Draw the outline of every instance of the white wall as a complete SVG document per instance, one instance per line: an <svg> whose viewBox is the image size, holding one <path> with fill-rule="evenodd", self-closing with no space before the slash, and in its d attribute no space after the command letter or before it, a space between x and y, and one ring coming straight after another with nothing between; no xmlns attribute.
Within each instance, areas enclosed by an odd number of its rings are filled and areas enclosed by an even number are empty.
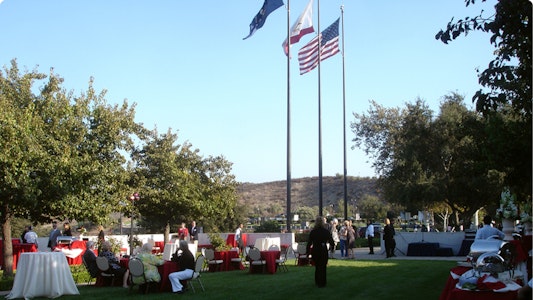
<svg viewBox="0 0 533 300"><path fill-rule="evenodd" d="M402 232L396 231L395 239L396 243L396 247L399 251L394 254L399 255L407 255L407 252L409 243L429 242L434 243L439 243L439 247L444 248L452 248L453 254L456 255L460 252L461 245L464 239L466 233L462 232ZM381 250L385 251L384 241L381 238Z"/></svg>

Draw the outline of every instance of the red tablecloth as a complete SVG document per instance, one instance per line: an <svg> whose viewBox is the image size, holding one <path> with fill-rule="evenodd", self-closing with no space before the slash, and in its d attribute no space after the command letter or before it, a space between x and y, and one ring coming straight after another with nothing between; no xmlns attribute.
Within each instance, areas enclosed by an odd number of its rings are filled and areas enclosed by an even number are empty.
<svg viewBox="0 0 533 300"><path fill-rule="evenodd" d="M16 270L16 266L20 253L27 252L38 252L37 247L33 244L22 244L18 238L14 238L12 239L13 261L13 270ZM4 269L5 269L3 257L3 240L0 239L0 266Z"/></svg>
<svg viewBox="0 0 533 300"><path fill-rule="evenodd" d="M158 273L159 271L161 277L160 288L160 292L170 292L172 289L171 284L168 277L169 274L178 271L178 265L176 262L170 261L165 261L164 265L158 266Z"/></svg>
<svg viewBox="0 0 533 300"><path fill-rule="evenodd" d="M163 252L164 250L164 241L155 241L153 247L152 253L155 254L159 254Z"/></svg>
<svg viewBox="0 0 533 300"><path fill-rule="evenodd" d="M220 267L219 271L229 271L233 270L242 269L244 268L241 263L239 266L231 262L232 257L233 258L238 258L240 254L236 251L215 251L215 259L218 260L223 260L223 262ZM208 270L213 273L216 269L216 265L209 265L210 269Z"/></svg>
<svg viewBox="0 0 533 300"><path fill-rule="evenodd" d="M238 247L237 241L235 239L235 234L228 234L226 241L226 244L232 247ZM242 233L243 246L246 246L247 244L247 234Z"/></svg>
<svg viewBox="0 0 533 300"><path fill-rule="evenodd" d="M70 245L60 244L58 244L55 251L61 251L61 249L66 249L71 250L76 249L80 249L81 251L79 255L73 258L73 257L66 256L68 264L71 265L80 265L83 263L82 258L82 256L86 249L86 241L80 240L75 240L77 241L73 241Z"/></svg>
<svg viewBox="0 0 533 300"><path fill-rule="evenodd" d="M482 291L472 291L464 290L456 288L456 284L457 284L459 280L453 278L450 273L446 285L440 296L439 300L515 300L517 296L517 291L504 292ZM451 273L452 272L457 275L461 275L471 269L470 267L463 267L459 266L451 269Z"/></svg>
<svg viewBox="0 0 533 300"><path fill-rule="evenodd" d="M165 261L163 265L159 266L158 267L158 271L161 277L161 279L159 289L160 292L169 292L173 289L171 289L171 284L169 280L168 276L170 273L177 272L179 268L177 263L172 261ZM120 265L125 268L128 268L129 258L121 258L120 261Z"/></svg>
<svg viewBox="0 0 533 300"><path fill-rule="evenodd" d="M12 245L13 247L13 270L15 270L17 265L18 258L19 258L21 253L28 252L38 252L37 246L34 244L28 244L18 243Z"/></svg>
<svg viewBox="0 0 533 300"><path fill-rule="evenodd" d="M270 273L271 274L275 274L277 265L276 266L276 261L280 256L281 251L260 251L261 257L261 259L266 261L266 272ZM254 273L254 268L250 268L250 272Z"/></svg>

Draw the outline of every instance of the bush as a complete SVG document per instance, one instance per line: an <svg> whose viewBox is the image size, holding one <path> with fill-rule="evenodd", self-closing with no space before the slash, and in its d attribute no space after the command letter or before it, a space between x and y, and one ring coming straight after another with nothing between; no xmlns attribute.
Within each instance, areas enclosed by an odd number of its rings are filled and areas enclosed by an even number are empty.
<svg viewBox="0 0 533 300"><path fill-rule="evenodd" d="M217 233L209 233L208 236L211 244L216 251L223 251L230 250L231 248L221 236Z"/></svg>
<svg viewBox="0 0 533 300"><path fill-rule="evenodd" d="M255 228L255 232L273 233L277 233L281 232L279 223L276 221L265 221L257 227Z"/></svg>

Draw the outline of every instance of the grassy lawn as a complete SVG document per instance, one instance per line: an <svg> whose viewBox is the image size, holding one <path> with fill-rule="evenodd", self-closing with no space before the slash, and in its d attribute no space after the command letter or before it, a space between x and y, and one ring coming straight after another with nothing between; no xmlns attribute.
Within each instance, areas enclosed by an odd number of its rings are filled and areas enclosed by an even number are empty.
<svg viewBox="0 0 533 300"><path fill-rule="evenodd" d="M174 299L178 298L189 299L301 299L355 299L390 300L391 298L416 300L437 299L445 285L451 268L457 264L453 261L423 260L392 260L330 260L328 267L328 283L326 288L315 288L314 283L314 267L298 267L294 265L294 260L286 262L290 272L279 272L273 275L269 274L250 274L245 271L239 271L208 273L203 273L201 278L207 291L203 293L196 282L196 293L190 291L182 295L177 295L170 293L153 293L144 295L118 287L100 287L79 285L80 296L63 296L56 299L115 299L120 298L141 299ZM77 279L82 282L82 277Z"/></svg>

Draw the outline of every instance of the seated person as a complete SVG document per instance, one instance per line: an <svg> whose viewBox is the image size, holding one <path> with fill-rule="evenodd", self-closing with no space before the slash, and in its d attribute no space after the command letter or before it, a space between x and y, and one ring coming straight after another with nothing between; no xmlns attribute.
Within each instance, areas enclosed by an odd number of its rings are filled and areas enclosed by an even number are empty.
<svg viewBox="0 0 533 300"><path fill-rule="evenodd" d="M183 286L180 280L186 280L191 279L194 273L195 265L195 260L194 256L189 249L188 242L184 240L180 240L179 245L179 249L175 253L172 258L173 261L176 261L179 267L179 271L169 274L169 279L171 283L172 287L172 291L175 293L183 293Z"/></svg>
<svg viewBox="0 0 533 300"><path fill-rule="evenodd" d="M152 254L152 250L153 246L151 243L145 243L142 247L140 253L136 257L143 263L144 269L144 274L147 282L160 282L161 278L157 266L163 265L164 260L157 257L156 255ZM140 284L144 283L143 277L133 277L133 283Z"/></svg>
<svg viewBox="0 0 533 300"><path fill-rule="evenodd" d="M86 244L86 250L83 255L83 258L85 262L87 270L93 278L97 277L99 273L99 271L98 267L96 263L96 256L94 252L95 244L93 241L88 241Z"/></svg>
<svg viewBox="0 0 533 300"><path fill-rule="evenodd" d="M504 233L498 229L492 226L492 220L491 216L487 215L486 215L483 220L484 226L481 228L477 230L476 234L475 239L486 239L492 236L496 236L502 239L506 236L505 235Z"/></svg>
<svg viewBox="0 0 533 300"><path fill-rule="evenodd" d="M100 257L104 257L108 260L110 267L109 273L110 272L119 278L122 277L123 279L123 288L129 288L128 284L129 270L120 266L119 261L114 253L111 251L112 247L110 241L104 241L101 246L102 250L99 254Z"/></svg>

